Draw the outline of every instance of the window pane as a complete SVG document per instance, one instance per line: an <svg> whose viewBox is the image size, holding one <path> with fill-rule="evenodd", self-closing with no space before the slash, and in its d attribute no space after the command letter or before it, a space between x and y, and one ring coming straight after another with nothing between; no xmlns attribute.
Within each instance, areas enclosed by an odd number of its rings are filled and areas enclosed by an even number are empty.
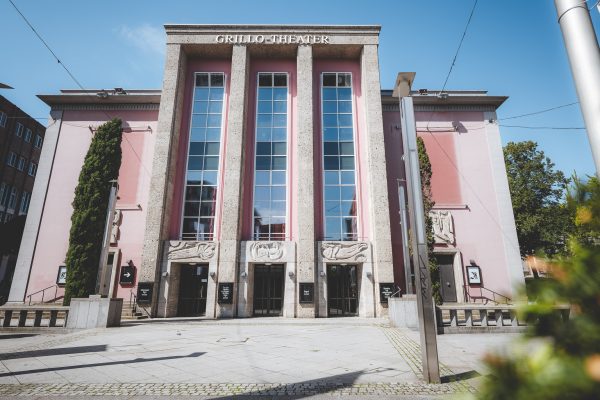
<svg viewBox="0 0 600 400"><path fill-rule="evenodd" d="M221 124L221 114L209 114L207 120L207 126L212 127L219 127Z"/></svg>
<svg viewBox="0 0 600 400"><path fill-rule="evenodd" d="M340 157L340 169L345 170L353 170L354 168L354 157L344 156L342 157Z"/></svg>
<svg viewBox="0 0 600 400"><path fill-rule="evenodd" d="M338 139L338 128L334 127L327 127L325 128L324 129L324 134L323 139L326 141L337 141Z"/></svg>
<svg viewBox="0 0 600 400"><path fill-rule="evenodd" d="M257 129L257 135L256 140L262 142L269 142L271 139L271 128L261 128Z"/></svg>
<svg viewBox="0 0 600 400"><path fill-rule="evenodd" d="M285 170L286 168L286 157L278 156L274 157L272 157L272 169L275 170Z"/></svg>
<svg viewBox="0 0 600 400"><path fill-rule="evenodd" d="M188 160L188 170L200 170L202 169L203 157L199 156L190 156Z"/></svg>
<svg viewBox="0 0 600 400"><path fill-rule="evenodd" d="M350 201L355 200L355 187L353 186L341 186L341 200L344 201Z"/></svg>
<svg viewBox="0 0 600 400"><path fill-rule="evenodd" d="M353 129L351 128L340 128L339 133L339 140L342 141L353 141Z"/></svg>
<svg viewBox="0 0 600 400"><path fill-rule="evenodd" d="M273 112L278 113L286 113L287 111L287 102L285 101L274 101L273 104Z"/></svg>
<svg viewBox="0 0 600 400"><path fill-rule="evenodd" d="M256 154L259 155L271 155L271 143L269 142L257 142L256 147Z"/></svg>
<svg viewBox="0 0 600 400"><path fill-rule="evenodd" d="M265 201L269 202L270 200L270 188L268 187L262 187L258 186L256 187L255 188L255 193L254 197L255 201Z"/></svg>
<svg viewBox="0 0 600 400"><path fill-rule="evenodd" d="M273 85L276 86L287 86L287 74L274 74L274 80Z"/></svg>
<svg viewBox="0 0 600 400"><path fill-rule="evenodd" d="M271 165L271 157L267 156L257 156L256 159L256 170L270 170Z"/></svg>
<svg viewBox="0 0 600 400"><path fill-rule="evenodd" d="M329 100L337 100L337 90L334 88L324 88L323 91L323 99L324 101Z"/></svg>
<svg viewBox="0 0 600 400"><path fill-rule="evenodd" d="M259 101L258 104L258 113L271 113L273 110L271 101Z"/></svg>
<svg viewBox="0 0 600 400"><path fill-rule="evenodd" d="M354 171L342 171L341 174L341 183L344 184L353 184L355 183L354 178Z"/></svg>
<svg viewBox="0 0 600 400"><path fill-rule="evenodd" d="M224 78L223 74L211 74L210 78L211 80L211 86L216 87L223 87L223 82Z"/></svg>
<svg viewBox="0 0 600 400"><path fill-rule="evenodd" d="M211 88L210 91L210 97L209 95L210 100L222 100L224 92L222 88Z"/></svg>
<svg viewBox="0 0 600 400"><path fill-rule="evenodd" d="M333 156L325 156L324 159L324 169L327 170L338 170L340 169L339 164L339 157Z"/></svg>
<svg viewBox="0 0 600 400"><path fill-rule="evenodd" d="M286 202L284 201L272 201L271 203L271 207L272 215L277 216L285 216L286 214Z"/></svg>
<svg viewBox="0 0 600 400"><path fill-rule="evenodd" d="M203 174L203 183L204 185L215 186L217 185L217 171L204 171Z"/></svg>
<svg viewBox="0 0 600 400"><path fill-rule="evenodd" d="M325 200L328 201L339 201L340 199L340 187L338 186L325 186Z"/></svg>
<svg viewBox="0 0 600 400"><path fill-rule="evenodd" d="M209 89L207 88L196 88L195 91L194 97L196 101L203 101L208 100L209 96Z"/></svg>
<svg viewBox="0 0 600 400"><path fill-rule="evenodd" d="M216 191L215 187L207 186L203 186L202 189L201 196L201 200L205 201L208 200L215 200L216 198Z"/></svg>
<svg viewBox="0 0 600 400"><path fill-rule="evenodd" d="M259 88L258 91L258 99L261 100L272 100L273 96L273 89L269 88Z"/></svg>
<svg viewBox="0 0 600 400"><path fill-rule="evenodd" d="M324 101L323 104L323 113L336 113L338 112L337 103L336 101Z"/></svg>
<svg viewBox="0 0 600 400"><path fill-rule="evenodd" d="M337 104L338 108L338 112L343 113L352 113L352 102L350 101L339 101Z"/></svg>
<svg viewBox="0 0 600 400"><path fill-rule="evenodd" d="M189 151L189 155L203 155L204 153L204 142L191 142L190 145Z"/></svg>
<svg viewBox="0 0 600 400"><path fill-rule="evenodd" d="M339 184L339 173L336 171L325 171L325 184L328 185L335 185Z"/></svg>
<svg viewBox="0 0 600 400"><path fill-rule="evenodd" d="M356 206L356 202L354 201L342 201L341 204L341 215L346 216L356 216L357 214Z"/></svg>
<svg viewBox="0 0 600 400"><path fill-rule="evenodd" d="M188 171L187 174L187 185L200 185L202 182L202 172L200 171Z"/></svg>
<svg viewBox="0 0 600 400"><path fill-rule="evenodd" d="M284 114L277 114L273 115L273 126L276 127L286 127L287 123L287 116Z"/></svg>
<svg viewBox="0 0 600 400"><path fill-rule="evenodd" d="M192 127L205 127L206 125L207 119L207 115L204 114L200 114L196 115L196 114L192 116Z"/></svg>
<svg viewBox="0 0 600 400"><path fill-rule="evenodd" d="M283 186L272 186L271 189L271 200L274 201L285 201L286 197L286 188Z"/></svg>
<svg viewBox="0 0 600 400"><path fill-rule="evenodd" d="M190 186L186 188L186 194L185 199L189 201L199 201L200 199L201 191L201 187Z"/></svg>
<svg viewBox="0 0 600 400"><path fill-rule="evenodd" d="M338 116L339 126L342 127L351 127L353 126L352 119L352 114L339 114Z"/></svg>
<svg viewBox="0 0 600 400"><path fill-rule="evenodd" d="M210 143L206 143L205 152L206 155L219 155L219 151L220 145L218 142L208 142Z"/></svg>
<svg viewBox="0 0 600 400"><path fill-rule="evenodd" d="M335 73L331 74L332 73L325 73L327 74L323 74L323 86L336 86L336 75Z"/></svg>
<svg viewBox="0 0 600 400"><path fill-rule="evenodd" d="M285 185L286 183L286 172L284 171L273 171L271 174L271 184L274 185Z"/></svg>
<svg viewBox="0 0 600 400"><path fill-rule="evenodd" d="M194 102L193 113L207 113L208 109L208 104L210 104L206 101L196 101L198 102Z"/></svg>
<svg viewBox="0 0 600 400"><path fill-rule="evenodd" d="M264 86L268 87L273 86L273 83L272 74L259 74L259 86L264 87Z"/></svg>
<svg viewBox="0 0 600 400"><path fill-rule="evenodd" d="M341 142L340 145L340 154L345 155L353 155L354 153L354 147L352 142Z"/></svg>
<svg viewBox="0 0 600 400"><path fill-rule="evenodd" d="M323 117L323 126L326 127L337 127L338 125L338 121L337 114L325 114Z"/></svg>
<svg viewBox="0 0 600 400"><path fill-rule="evenodd" d="M223 102L221 101L212 101L210 102L209 111L211 113L221 113L222 111Z"/></svg>
<svg viewBox="0 0 600 400"><path fill-rule="evenodd" d="M287 144L284 142L276 142L272 144L272 154L275 155L286 155L286 150Z"/></svg>
<svg viewBox="0 0 600 400"><path fill-rule="evenodd" d="M207 170L216 170L218 169L219 157L205 157L204 160L204 169Z"/></svg>
<svg viewBox="0 0 600 400"><path fill-rule="evenodd" d="M190 140L193 142L201 142L205 140L206 134L206 128L193 128L191 131L191 135Z"/></svg>
<svg viewBox="0 0 600 400"><path fill-rule="evenodd" d="M325 204L325 216L328 217L332 217L341 216L340 212L341 212L340 206L340 202L338 201L326 201Z"/></svg>
<svg viewBox="0 0 600 400"><path fill-rule="evenodd" d="M196 86L200 86L207 87L209 84L209 78L208 74L204 73L202 73L196 75Z"/></svg>
<svg viewBox="0 0 600 400"><path fill-rule="evenodd" d="M287 98L287 88L274 88L273 91L273 100L286 100Z"/></svg>
<svg viewBox="0 0 600 400"><path fill-rule="evenodd" d="M351 88L338 88L337 91L338 99L341 100L351 100Z"/></svg>
<svg viewBox="0 0 600 400"><path fill-rule="evenodd" d="M324 154L327 155L338 155L338 142L326 142L328 141L324 142Z"/></svg>
<svg viewBox="0 0 600 400"><path fill-rule="evenodd" d="M287 138L287 129L285 128L273 128L272 133L272 140L275 141L285 141Z"/></svg>
<svg viewBox="0 0 600 400"><path fill-rule="evenodd" d="M257 125L259 128L264 127L271 127L272 125L272 121L273 115L271 114L259 114L257 120Z"/></svg>
<svg viewBox="0 0 600 400"><path fill-rule="evenodd" d="M220 128L210 128L206 130L206 141L220 141Z"/></svg>
<svg viewBox="0 0 600 400"><path fill-rule="evenodd" d="M270 173L266 171L256 171L255 184L256 185L269 185L270 183Z"/></svg>
<svg viewBox="0 0 600 400"><path fill-rule="evenodd" d="M195 216L199 215L200 203L198 202L185 202L184 213L185 216Z"/></svg>

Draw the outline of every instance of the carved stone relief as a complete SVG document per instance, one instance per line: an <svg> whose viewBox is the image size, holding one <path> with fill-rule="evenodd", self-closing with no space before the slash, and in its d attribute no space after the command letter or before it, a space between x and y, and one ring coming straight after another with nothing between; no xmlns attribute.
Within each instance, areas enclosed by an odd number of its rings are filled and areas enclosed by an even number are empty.
<svg viewBox="0 0 600 400"><path fill-rule="evenodd" d="M122 215L122 211L120 210L115 210L113 217L112 225L111 229L110 242L112 244L116 244L119 238L120 228Z"/></svg>
<svg viewBox="0 0 600 400"><path fill-rule="evenodd" d="M206 261L212 259L215 254L216 244L212 242L200 242L173 241L169 242L168 257L169 260L174 260L198 258L201 260Z"/></svg>
<svg viewBox="0 0 600 400"><path fill-rule="evenodd" d="M432 220L434 239L436 244L454 244L455 240L453 219L450 211L433 210L435 211L430 211L430 216Z"/></svg>
<svg viewBox="0 0 600 400"><path fill-rule="evenodd" d="M276 261L282 259L284 255L285 251L283 243L279 242L253 242L250 246L250 252L253 261Z"/></svg>
<svg viewBox="0 0 600 400"><path fill-rule="evenodd" d="M353 242L343 243L323 242L321 248L321 253L324 259L331 260L344 260L361 262L367 259L366 251L369 247L367 243L361 242Z"/></svg>

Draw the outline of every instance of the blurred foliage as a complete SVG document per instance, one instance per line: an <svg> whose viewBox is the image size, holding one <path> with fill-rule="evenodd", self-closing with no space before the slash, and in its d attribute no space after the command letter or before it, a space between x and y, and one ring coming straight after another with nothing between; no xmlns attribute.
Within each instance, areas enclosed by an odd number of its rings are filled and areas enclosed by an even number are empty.
<svg viewBox="0 0 600 400"><path fill-rule="evenodd" d="M600 399L600 240L600 185L596 177L583 182L576 178L567 196L567 206L575 216L575 229L568 242L568 253L542 262L552 278L537 280L529 289L536 300L519 309L520 317L528 320L528 329L521 344L516 343L502 355L488 355L485 360L490 373L484 380L476 398L489 400L512 399L517 400ZM570 316L567 321L557 308L560 304L570 308Z"/></svg>

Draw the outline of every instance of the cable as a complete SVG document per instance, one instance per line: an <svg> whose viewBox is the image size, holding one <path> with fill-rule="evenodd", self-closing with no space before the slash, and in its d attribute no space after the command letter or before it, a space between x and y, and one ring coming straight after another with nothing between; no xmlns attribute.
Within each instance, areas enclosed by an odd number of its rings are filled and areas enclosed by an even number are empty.
<svg viewBox="0 0 600 400"><path fill-rule="evenodd" d="M558 106L530 113L513 116L503 118L499 118L498 121L521 118L528 116L540 114L559 109L578 104L580 103L577 101L575 102L574 102Z"/></svg>
<svg viewBox="0 0 600 400"><path fill-rule="evenodd" d="M31 29L39 40L40 40L56 60L63 68L80 89L85 92L90 92L83 87L83 86L76 78L67 67L64 63L62 63L56 54L48 44L37 31L25 16L19 9L12 0L9 1L13 7ZM149 171L144 164L131 143L127 137L123 135L122 136L131 148L138 161L143 168L150 177L151 175ZM106 116L108 120L114 119L104 110L101 110ZM89 126L78 126L81 127L89 128ZM92 94L89 96L94 97L94 95ZM76 126L75 124L70 126ZM68 123L65 125L69 125Z"/></svg>
<svg viewBox="0 0 600 400"><path fill-rule="evenodd" d="M498 126L512 128L533 129L538 129L543 130L541 129L558 130L584 130L587 128L581 127L559 127L537 126L530 126L514 125L510 125L498 124Z"/></svg>
<svg viewBox="0 0 600 400"><path fill-rule="evenodd" d="M475 11L476 7L478 3L478 0L475 0L466 24L461 38L453 59L448 72L440 93L444 93L447 83L450 77L456 62L459 53L463 43L466 36L467 31ZM429 120L427 124L427 129L429 128L429 124L431 121ZM433 115L433 111L430 115L430 119Z"/></svg>
<svg viewBox="0 0 600 400"><path fill-rule="evenodd" d="M67 67L63 64L55 53L50 47L47 43L36 30L24 15L17 7L13 1L9 0L9 1L14 8L19 14L34 33L40 40L44 45L50 52L56 60L65 70L77 85L83 90L85 90L83 87Z"/></svg>
<svg viewBox="0 0 600 400"><path fill-rule="evenodd" d="M475 0L465 27L460 41L452 62L445 80L442 89L440 93L443 93L457 59L460 50L466 35L469 26L473 16L476 7L479 0Z"/></svg>

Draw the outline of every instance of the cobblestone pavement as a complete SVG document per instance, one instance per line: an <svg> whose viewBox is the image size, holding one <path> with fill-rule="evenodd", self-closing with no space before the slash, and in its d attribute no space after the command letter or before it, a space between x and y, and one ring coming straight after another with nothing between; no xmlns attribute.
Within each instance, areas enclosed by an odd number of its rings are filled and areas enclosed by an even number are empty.
<svg viewBox="0 0 600 400"><path fill-rule="evenodd" d="M261 319L260 320L190 321L133 324L120 328L92 330L74 333L20 337L0 336L0 399L23 398L103 398L171 398L196 396L200 398L328 398L396 398L429 399L454 393L475 391L476 379L467 379L475 369L481 369L477 361L485 350L504 347L512 337L506 334L444 335L439 337L441 372L446 383L435 385L423 384L417 332L389 328L385 320L301 320Z"/></svg>

